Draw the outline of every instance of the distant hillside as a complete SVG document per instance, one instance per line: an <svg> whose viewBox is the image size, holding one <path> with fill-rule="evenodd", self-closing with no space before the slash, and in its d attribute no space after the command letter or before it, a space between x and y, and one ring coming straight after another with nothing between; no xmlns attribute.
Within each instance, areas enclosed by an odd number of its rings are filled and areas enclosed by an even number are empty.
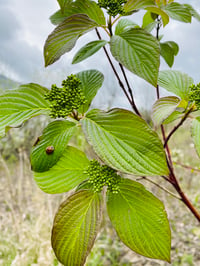
<svg viewBox="0 0 200 266"><path fill-rule="evenodd" d="M12 89L17 88L20 84L20 83L8 78L5 76L0 74L0 92L1 92L7 89Z"/></svg>

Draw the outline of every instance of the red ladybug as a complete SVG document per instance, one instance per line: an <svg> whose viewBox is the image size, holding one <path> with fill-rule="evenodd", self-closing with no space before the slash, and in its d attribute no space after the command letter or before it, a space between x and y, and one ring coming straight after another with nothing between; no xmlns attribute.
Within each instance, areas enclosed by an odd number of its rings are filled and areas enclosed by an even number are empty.
<svg viewBox="0 0 200 266"><path fill-rule="evenodd" d="M46 147L46 153L48 154L52 154L54 151L54 147L53 146L50 146Z"/></svg>

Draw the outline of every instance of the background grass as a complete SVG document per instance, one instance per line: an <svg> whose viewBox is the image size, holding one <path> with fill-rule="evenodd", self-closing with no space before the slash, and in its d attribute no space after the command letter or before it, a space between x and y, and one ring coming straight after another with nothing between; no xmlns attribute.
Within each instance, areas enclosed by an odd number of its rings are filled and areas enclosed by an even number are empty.
<svg viewBox="0 0 200 266"><path fill-rule="evenodd" d="M35 140L40 134L47 121L42 119L35 119L25 125L24 129L13 129L9 132L8 136L2 139L0 146L0 222L0 265L7 266L31 266L38 265L43 266L60 265L57 261L52 250L50 240L52 223L54 215L59 205L67 195L50 195L46 194L39 189L33 181L29 160L30 149ZM172 230L172 261L171 265L191 265L195 266L200 265L200 228L198 223L186 207L181 202L154 185L144 180L138 180L142 183L153 193L163 201L166 207ZM173 136L169 143L171 148L173 159L177 163L174 165L177 176L180 181L182 187L195 206L200 209L200 180L199 159L196 154L190 135L189 126L189 121ZM102 266L111 265L115 266L146 265L170 265L161 261L151 260L136 254L126 247L120 242L109 221L106 214L100 232L90 255L87 260L86 266ZM157 177L152 179L172 192L176 193L170 185L160 178ZM191 165L198 170L196 171L181 166L180 163L184 165ZM79 137L78 141L79 145L84 145L84 141Z"/></svg>

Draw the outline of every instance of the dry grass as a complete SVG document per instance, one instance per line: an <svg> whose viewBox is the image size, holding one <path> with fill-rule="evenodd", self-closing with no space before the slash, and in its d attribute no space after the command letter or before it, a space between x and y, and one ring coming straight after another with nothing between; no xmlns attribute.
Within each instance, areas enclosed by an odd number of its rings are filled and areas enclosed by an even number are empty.
<svg viewBox="0 0 200 266"><path fill-rule="evenodd" d="M59 265L51 248L50 238L53 219L55 213L60 203L66 195L48 195L39 190L33 181L27 151L19 150L19 161L12 163L8 163L0 156L0 261L0 265L7 266L32 266L36 265L43 266ZM179 265L183 266L188 265L195 266L200 265L200 231L199 224L182 203L153 185L145 181L141 181L146 187L160 198L165 204L170 221L172 232L172 265ZM106 218L103 223L101 232L98 237L92 252L87 261L87 266L102 266L106 265L121 266L125 265L127 266L134 265L138 266L145 265L170 265L164 262L147 259L134 253L124 246L118 239L107 218ZM174 160L187 164L192 163L195 167L199 167L199 160L196 155L190 138L182 128L176 143L174 138L170 141L171 147L177 146L177 149L172 150ZM176 165L176 171L178 176L184 189L196 207L200 209L200 183L199 172L194 172ZM166 187L166 183L158 178L154 178L158 183ZM171 186L167 185L168 189L174 192ZM185 148L186 143L189 148Z"/></svg>

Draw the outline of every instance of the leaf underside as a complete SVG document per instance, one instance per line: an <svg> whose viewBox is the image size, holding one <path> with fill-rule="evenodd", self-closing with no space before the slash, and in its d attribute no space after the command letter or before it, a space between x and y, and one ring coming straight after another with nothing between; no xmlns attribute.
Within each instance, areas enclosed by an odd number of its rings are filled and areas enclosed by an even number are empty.
<svg viewBox="0 0 200 266"><path fill-rule="evenodd" d="M137 182L128 179L123 179L119 186L120 191L116 195L107 191L107 207L109 216L112 224L121 240L130 248L137 253L150 258L158 259L170 262L171 234L168 219L162 202L144 188L145 187Z"/></svg>
<svg viewBox="0 0 200 266"><path fill-rule="evenodd" d="M101 220L101 199L100 195L89 190L81 190L69 197L66 201L62 203L55 217L52 232L52 246L58 260L64 265L73 265L80 266L84 265L86 259L92 247L100 226Z"/></svg>

